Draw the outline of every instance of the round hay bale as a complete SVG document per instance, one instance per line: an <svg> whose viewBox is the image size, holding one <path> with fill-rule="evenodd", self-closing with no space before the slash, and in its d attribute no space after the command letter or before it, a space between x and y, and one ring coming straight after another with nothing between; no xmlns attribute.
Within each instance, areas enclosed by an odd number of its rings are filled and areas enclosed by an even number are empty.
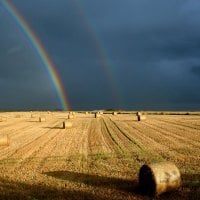
<svg viewBox="0 0 200 200"><path fill-rule="evenodd" d="M137 116L141 116L143 114L141 112L137 112L136 114Z"/></svg>
<svg viewBox="0 0 200 200"><path fill-rule="evenodd" d="M73 119L74 117L74 115L73 114L69 114L68 117L68 119Z"/></svg>
<svg viewBox="0 0 200 200"><path fill-rule="evenodd" d="M100 113L96 112L98 113L95 113L95 118L99 118L101 116Z"/></svg>
<svg viewBox="0 0 200 200"><path fill-rule="evenodd" d="M68 122L64 121L63 124L63 129L70 128L72 127L72 123L70 122Z"/></svg>
<svg viewBox="0 0 200 200"><path fill-rule="evenodd" d="M39 117L39 122L45 122L47 120L43 117Z"/></svg>
<svg viewBox="0 0 200 200"><path fill-rule="evenodd" d="M10 142L10 137L9 139L8 135L1 135L0 138L0 146L9 146Z"/></svg>
<svg viewBox="0 0 200 200"><path fill-rule="evenodd" d="M175 164L168 162L159 162L161 163L156 163L148 165L144 165L140 168L139 175L139 185L142 192L148 195L152 196L156 196L162 194L162 193L172 191L177 189L181 184L181 176L179 170L176 166Z"/></svg>
<svg viewBox="0 0 200 200"><path fill-rule="evenodd" d="M117 112L113 112L113 115L117 115L118 113Z"/></svg>
<svg viewBox="0 0 200 200"><path fill-rule="evenodd" d="M32 118L36 118L36 114L32 114L31 117Z"/></svg>
<svg viewBox="0 0 200 200"><path fill-rule="evenodd" d="M137 117L138 121L141 121L146 120L146 116L144 115L138 115Z"/></svg>

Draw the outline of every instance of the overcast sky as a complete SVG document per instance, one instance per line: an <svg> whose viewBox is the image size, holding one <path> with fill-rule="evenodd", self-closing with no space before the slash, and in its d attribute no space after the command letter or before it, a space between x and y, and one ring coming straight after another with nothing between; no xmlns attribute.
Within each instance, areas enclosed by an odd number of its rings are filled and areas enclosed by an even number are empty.
<svg viewBox="0 0 200 200"><path fill-rule="evenodd" d="M32 29L42 43L44 48L55 65L61 79L72 108L76 110L97 109L116 109L181 110L200 110L200 0L194 0L103 0L10 0ZM27 37L21 30L15 21L0 2L0 109L52 109L61 108L60 101L56 94L54 86L42 62Z"/></svg>

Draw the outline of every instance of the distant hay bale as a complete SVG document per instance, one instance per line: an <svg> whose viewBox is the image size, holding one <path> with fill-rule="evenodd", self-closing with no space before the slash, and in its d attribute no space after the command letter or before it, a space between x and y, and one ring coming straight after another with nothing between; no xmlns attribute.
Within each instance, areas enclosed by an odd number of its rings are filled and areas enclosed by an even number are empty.
<svg viewBox="0 0 200 200"><path fill-rule="evenodd" d="M75 116L77 114L75 112L71 112L73 113L71 114Z"/></svg>
<svg viewBox="0 0 200 200"><path fill-rule="evenodd" d="M46 120L46 118L44 117L39 117L39 122L45 122Z"/></svg>
<svg viewBox="0 0 200 200"><path fill-rule="evenodd" d="M90 113L86 112L84 113L87 115Z"/></svg>
<svg viewBox="0 0 200 200"><path fill-rule="evenodd" d="M148 165L144 165L140 168L139 175L139 185L142 192L148 195L152 196L156 196L166 192L172 191L177 189L181 184L181 176L179 170L176 166L175 164L168 162L159 162L161 163L156 163Z"/></svg>
<svg viewBox="0 0 200 200"><path fill-rule="evenodd" d="M0 146L9 146L10 142L10 137L9 139L8 135L1 135L0 138Z"/></svg>
<svg viewBox="0 0 200 200"><path fill-rule="evenodd" d="M101 117L101 115L98 111L96 114L95 112L95 118L97 118Z"/></svg>
<svg viewBox="0 0 200 200"><path fill-rule="evenodd" d="M104 114L103 111L99 111L99 114L102 115Z"/></svg>
<svg viewBox="0 0 200 200"><path fill-rule="evenodd" d="M143 114L141 112L137 112L136 114L137 116L141 116Z"/></svg>
<svg viewBox="0 0 200 200"><path fill-rule="evenodd" d="M72 123L70 122L64 121L63 124L63 129L70 128L72 127Z"/></svg>
<svg viewBox="0 0 200 200"><path fill-rule="evenodd" d="M73 119L74 117L74 115L73 114L69 114L68 117L68 119Z"/></svg>
<svg viewBox="0 0 200 200"><path fill-rule="evenodd" d="M36 116L37 115L33 114L32 113L31 118L36 118Z"/></svg>
<svg viewBox="0 0 200 200"><path fill-rule="evenodd" d="M117 115L118 113L117 112L113 112L113 115Z"/></svg>
<svg viewBox="0 0 200 200"><path fill-rule="evenodd" d="M70 115L75 115L75 112L70 111L69 114Z"/></svg>
<svg viewBox="0 0 200 200"><path fill-rule="evenodd" d="M141 121L146 120L146 116L144 115L138 115L137 117L138 121Z"/></svg>

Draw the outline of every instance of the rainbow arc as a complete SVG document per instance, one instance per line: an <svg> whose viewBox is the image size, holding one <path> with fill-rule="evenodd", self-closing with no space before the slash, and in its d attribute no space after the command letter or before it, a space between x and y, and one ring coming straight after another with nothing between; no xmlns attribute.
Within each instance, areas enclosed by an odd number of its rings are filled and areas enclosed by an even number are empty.
<svg viewBox="0 0 200 200"><path fill-rule="evenodd" d="M57 71L55 66L45 50L42 44L34 32L25 20L12 3L8 0L4 0L2 1L1 1L7 11L12 17L20 29L26 36L37 53L41 60L53 84L58 97L62 106L63 111L64 110L69 110L70 106L69 101L65 93L62 83L61 79Z"/></svg>

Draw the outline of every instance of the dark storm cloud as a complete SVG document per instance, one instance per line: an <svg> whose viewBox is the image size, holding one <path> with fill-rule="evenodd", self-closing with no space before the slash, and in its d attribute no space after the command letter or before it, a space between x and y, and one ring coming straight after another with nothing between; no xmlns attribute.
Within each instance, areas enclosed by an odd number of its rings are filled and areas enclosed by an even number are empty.
<svg viewBox="0 0 200 200"><path fill-rule="evenodd" d="M191 72L196 75L199 76L200 79L200 65L197 66L192 66L191 68Z"/></svg>
<svg viewBox="0 0 200 200"><path fill-rule="evenodd" d="M200 2L196 0L177 0L169 1L155 0L151 1L145 0L110 0L99 0L95 1L87 0L66 1L62 0L57 1L41 0L28 1L24 0L19 1L13 0L14 4L37 35L52 59L60 75L74 109L116 108L131 109L171 109L199 109L200 91L199 67L200 63ZM8 16L0 9L1 24L0 39L0 55L1 65L0 82L5 88L15 82L22 91L27 89L22 86L23 79L38 98L32 96L28 99L34 106L49 99L55 99L48 103L50 108L58 106L53 87L41 63L22 35ZM108 60L117 84L108 79L102 66ZM115 86L121 96L121 102L116 99L113 90ZM99 54L100 49L105 52L106 58ZM32 83L35 79L38 84L33 87ZM24 92L20 92L22 99ZM26 96L23 101L27 102Z"/></svg>

